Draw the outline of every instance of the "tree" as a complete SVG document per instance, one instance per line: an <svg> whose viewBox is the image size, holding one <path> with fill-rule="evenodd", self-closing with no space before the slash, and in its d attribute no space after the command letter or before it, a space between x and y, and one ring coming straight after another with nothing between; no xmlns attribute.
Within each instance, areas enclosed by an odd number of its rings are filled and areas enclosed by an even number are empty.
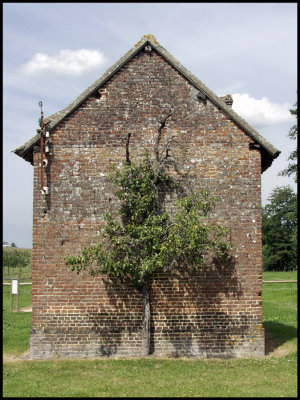
<svg viewBox="0 0 300 400"><path fill-rule="evenodd" d="M290 155L288 159L292 161L293 162L289 164L287 168L286 168L278 174L280 175L285 176L290 176L294 174L296 174L295 175L294 179L297 184L297 145L296 148ZM297 132L298 134L297 124L296 124L294 125L293 125L288 134L288 137L293 140L297 140ZM296 116L295 117L297 118L297 101L295 104L295 108L290 110L291 114Z"/></svg>
<svg viewBox="0 0 300 400"><path fill-rule="evenodd" d="M9 248L4 248L3 251L3 266L14 268L21 268L25 267L29 264L31 260L31 256L29 252L22 250L14 248L13 249Z"/></svg>
<svg viewBox="0 0 300 400"><path fill-rule="evenodd" d="M17 247L15 243L13 243L15 242L11 243L11 247L16 248Z"/></svg>
<svg viewBox="0 0 300 400"><path fill-rule="evenodd" d="M3 267L7 267L9 271L9 268L18 268L19 270L19 277L21 276L21 272L22 268L25 268L31 261L31 255L28 251L15 248L3 248Z"/></svg>
<svg viewBox="0 0 300 400"><path fill-rule="evenodd" d="M275 188L269 198L270 204L267 204L263 209L262 231L263 249L263 262L264 270L292 270L297 269L297 196L289 186Z"/></svg>
<svg viewBox="0 0 300 400"><path fill-rule="evenodd" d="M129 133L126 144L126 159L121 169L115 169L111 176L111 180L117 187L115 194L120 203L118 218L114 218L109 212L104 215L106 223L101 232L101 239L98 244L84 248L80 256L71 256L66 259L66 264L74 271L86 270L93 276L97 274L106 274L112 279L123 282L131 281L137 290L141 290L143 301L143 317L142 356L148 356L150 344L150 318L151 308L149 292L150 279L155 271L171 271L183 266L198 270L205 267L211 260L211 256L225 261L230 245L227 240L227 229L223 226L208 220L208 216L216 204L217 199L209 196L208 191L203 191L199 194L191 193L184 193L183 186L170 175L167 170L171 156L169 142L162 152L159 148L161 135L169 114L160 124L154 148L154 159L147 153L140 163L131 162L129 151ZM172 213L165 209L165 197L167 193L177 195L176 212Z"/></svg>

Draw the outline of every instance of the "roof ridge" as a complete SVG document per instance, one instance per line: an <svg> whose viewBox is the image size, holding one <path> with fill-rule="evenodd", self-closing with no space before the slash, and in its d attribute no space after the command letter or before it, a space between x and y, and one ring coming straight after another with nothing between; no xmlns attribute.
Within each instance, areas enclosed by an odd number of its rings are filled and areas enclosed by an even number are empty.
<svg viewBox="0 0 300 400"><path fill-rule="evenodd" d="M236 123L265 149L274 160L280 154L279 150L265 139L230 107L218 96L213 92L201 81L188 70L159 43L153 34L144 34L137 43L108 69L72 102L62 110L49 116L45 120L48 124L50 130L54 128L67 117L108 80L132 58L144 48L148 43L176 69L198 89L201 91L220 109ZM39 139L39 134L36 135L22 146L14 150L17 155L24 157L25 155Z"/></svg>

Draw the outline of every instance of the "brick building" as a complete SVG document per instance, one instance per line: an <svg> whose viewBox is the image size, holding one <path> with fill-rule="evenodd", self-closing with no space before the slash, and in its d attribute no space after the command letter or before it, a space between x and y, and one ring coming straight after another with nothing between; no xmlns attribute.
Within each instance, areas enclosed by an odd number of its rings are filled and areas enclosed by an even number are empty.
<svg viewBox="0 0 300 400"><path fill-rule="evenodd" d="M65 109L45 119L47 133L43 139L43 174L41 166L41 132L13 152L34 166L32 300L33 317L30 344L31 359L60 356L139 356L141 348L142 314L141 294L130 285L112 282L104 276L91 278L88 274L71 272L64 262L64 256L79 254L84 245L96 242L105 210L114 211L115 202L107 175L112 165L121 165L125 156L125 139L131 131L130 151L132 159L136 160L144 154L145 149L152 151L159 123L167 114L176 109L164 129L164 141L173 136L171 149L179 165L177 174L196 191L205 188L220 199L214 215L229 227L234 262L229 265L214 266L202 273L192 275L185 271L155 274L152 280L150 293L152 310L151 331L151 347L154 354L160 356L237 357L260 356L264 354L264 331L262 325L261 175L280 153L232 110L230 96L219 98L168 53L152 35L144 35L140 41L102 76Z"/></svg>

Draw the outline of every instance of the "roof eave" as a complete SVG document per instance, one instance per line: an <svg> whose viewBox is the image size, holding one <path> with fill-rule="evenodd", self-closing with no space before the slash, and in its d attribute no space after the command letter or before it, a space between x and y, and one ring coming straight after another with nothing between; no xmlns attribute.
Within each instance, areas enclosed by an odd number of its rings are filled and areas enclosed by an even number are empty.
<svg viewBox="0 0 300 400"><path fill-rule="evenodd" d="M40 139L40 133L37 133L35 136L28 141L22 146L19 147L12 151L12 152L21 157L32 164L33 164L33 160L32 151L35 145L36 146L37 145Z"/></svg>

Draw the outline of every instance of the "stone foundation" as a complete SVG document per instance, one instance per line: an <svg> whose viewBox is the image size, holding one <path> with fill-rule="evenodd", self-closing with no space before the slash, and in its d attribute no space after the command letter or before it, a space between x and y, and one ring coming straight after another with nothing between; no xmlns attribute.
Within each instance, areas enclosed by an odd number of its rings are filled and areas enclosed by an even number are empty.
<svg viewBox="0 0 300 400"><path fill-rule="evenodd" d="M83 332L79 335L73 336L68 332L60 332L45 333L45 331L36 332L32 330L30 338L30 359L74 358L112 358L141 357L141 341L136 339L131 341L119 343L109 343L94 332ZM213 343L204 345L192 339L186 340L173 340L172 342L160 340L157 344L151 344L150 356L160 358L169 357L173 358L182 357L197 358L201 359L206 358L253 358L265 356L265 346L264 333L263 329L259 327L255 333L248 332L246 339L239 336L231 336L231 340L218 341L219 348Z"/></svg>

